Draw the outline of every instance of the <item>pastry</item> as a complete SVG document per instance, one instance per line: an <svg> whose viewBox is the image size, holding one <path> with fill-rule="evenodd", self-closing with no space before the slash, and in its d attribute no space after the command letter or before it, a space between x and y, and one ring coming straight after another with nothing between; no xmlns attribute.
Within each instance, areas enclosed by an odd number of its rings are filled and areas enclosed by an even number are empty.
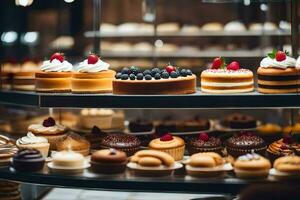
<svg viewBox="0 0 300 200"><path fill-rule="evenodd" d="M275 160L274 165L273 165L276 170L280 172L289 173L290 175L294 174L295 175L299 175L300 173L300 157L298 156L284 156L286 157L281 157Z"/></svg>
<svg viewBox="0 0 300 200"><path fill-rule="evenodd" d="M257 123L256 119L249 115L244 114L240 113L234 113L227 116L223 119L222 118L221 124L225 127L227 127L231 129L251 129L256 128Z"/></svg>
<svg viewBox="0 0 300 200"><path fill-rule="evenodd" d="M220 57L214 59L211 69L204 70L201 74L201 91L207 93L239 93L250 92L254 90L254 85L253 74L250 70L246 69L241 69L239 63L235 61L232 62L226 66L225 60Z"/></svg>
<svg viewBox="0 0 300 200"><path fill-rule="evenodd" d="M257 136L251 132L241 132L240 134L236 134L225 141L225 146L228 153L230 155L236 158L242 155L253 152L257 153L263 156L267 148L267 146L264 140L258 136Z"/></svg>
<svg viewBox="0 0 300 200"><path fill-rule="evenodd" d="M193 118L195 119L190 119L177 122L176 123L175 131L173 132L192 132L205 131L210 129L210 123L207 119L203 119L198 117Z"/></svg>
<svg viewBox="0 0 300 200"><path fill-rule="evenodd" d="M263 30L266 31L274 31L278 30L278 29L277 25L271 22L265 22L263 25Z"/></svg>
<svg viewBox="0 0 300 200"><path fill-rule="evenodd" d="M12 86L14 90L35 91L35 74L38 70L38 68L37 63L36 63L32 61L27 61L23 63L20 69L20 71L13 72L12 77L13 75Z"/></svg>
<svg viewBox="0 0 300 200"><path fill-rule="evenodd" d="M267 154L269 158L272 162L276 159L280 157L295 154L300 155L300 144L296 142L290 137L285 137L281 139L274 142L269 145L267 150Z"/></svg>
<svg viewBox="0 0 300 200"><path fill-rule="evenodd" d="M153 129L154 128L153 123L144 119L137 119L133 121L130 121L128 127L130 132L134 132L132 133L139 132L151 132Z"/></svg>
<svg viewBox="0 0 300 200"><path fill-rule="evenodd" d="M204 31L214 32L218 32L223 31L223 27L224 29L223 25L217 22L210 22L205 24L200 28Z"/></svg>
<svg viewBox="0 0 300 200"><path fill-rule="evenodd" d="M295 133L300 133L300 123L296 123L293 125L285 126L282 131L284 132L282 133L286 135L290 134Z"/></svg>
<svg viewBox="0 0 300 200"><path fill-rule="evenodd" d="M118 33L123 34L136 33L139 29L139 25L138 23L128 22L126 23L125 23L118 25L117 30Z"/></svg>
<svg viewBox="0 0 300 200"><path fill-rule="evenodd" d="M110 65L101 60L98 56L94 54L90 54L87 59L80 63L79 64L75 69L76 73L75 71L72 76L71 83L72 93L108 93L112 91L112 82L113 78L115 75L115 71L111 70L109 70Z"/></svg>
<svg viewBox="0 0 300 200"><path fill-rule="evenodd" d="M183 25L181 28L181 33L189 35L190 34L199 34L199 33L201 30L199 26L195 25Z"/></svg>
<svg viewBox="0 0 300 200"><path fill-rule="evenodd" d="M49 151L50 144L49 144L47 139L44 137L38 137L33 134L30 132L29 132L26 134L28 135L18 139L16 142L16 144L19 149L34 149L38 150L42 154L44 158L47 158Z"/></svg>
<svg viewBox="0 0 300 200"><path fill-rule="evenodd" d="M222 151L223 149L221 140L218 138L210 136L209 137L207 133L200 133L198 136L194 137L192 137L187 143L187 148L190 156L196 153L205 152L215 152L221 155L222 155Z"/></svg>
<svg viewBox="0 0 300 200"><path fill-rule="evenodd" d="M162 34L174 33L178 32L180 28L178 23L173 22L170 22L166 23L162 23L157 25L157 33Z"/></svg>
<svg viewBox="0 0 300 200"><path fill-rule="evenodd" d="M131 156L140 149L140 147L141 143L137 137L131 135L123 134L119 133L121 134L114 133L116 134L109 134L103 138L100 144L102 148L113 148L124 152L128 155L126 156Z"/></svg>
<svg viewBox="0 0 300 200"><path fill-rule="evenodd" d="M293 58L288 56L288 52L277 51L274 49L272 53L269 53L267 57L266 57L261 61L260 66L257 71L258 77L258 91L261 93L294 93L298 92L299 88L298 83L299 79L298 75L300 72L300 68L295 67L296 65L296 60Z"/></svg>
<svg viewBox="0 0 300 200"><path fill-rule="evenodd" d="M56 150L56 147L57 141L66 136L66 132L68 131L67 127L64 126L57 123L56 122L52 117L48 117L50 118L45 119L42 124L33 124L28 127L28 131L33 133L34 135L38 136L42 136L46 138L50 144L50 150Z"/></svg>
<svg viewBox="0 0 300 200"><path fill-rule="evenodd" d="M79 135L74 133L71 133L66 136L62 138L58 141L57 142L56 146L58 151L71 150L78 153L83 154L81 155L85 156L89 155L90 151L90 143L85 139Z"/></svg>
<svg viewBox="0 0 300 200"><path fill-rule="evenodd" d="M132 51L139 53L143 53L143 52L147 53L151 53L153 50L153 44L146 42L139 42L141 43L137 43L132 46Z"/></svg>
<svg viewBox="0 0 300 200"><path fill-rule="evenodd" d="M246 27L245 26L242 22L236 21L230 21L232 22L228 22L224 27L224 31L233 32L239 32L246 31Z"/></svg>
<svg viewBox="0 0 300 200"><path fill-rule="evenodd" d="M60 53L56 53L51 56L50 60L44 61L41 67L41 71L35 73L35 88L37 92L70 92L71 90L71 79L73 67L69 62L65 60L64 55Z"/></svg>
<svg viewBox="0 0 300 200"><path fill-rule="evenodd" d="M267 142L272 142L276 140L279 140L282 136L282 127L277 124L269 123L266 124L261 126L260 125L257 129L259 135Z"/></svg>
<svg viewBox="0 0 300 200"><path fill-rule="evenodd" d="M153 35L154 33L154 26L153 24L145 23L140 23L139 26L138 33L142 34L146 34Z"/></svg>
<svg viewBox="0 0 300 200"><path fill-rule="evenodd" d="M151 69L153 70L142 70L136 67L127 68L123 68L121 72L117 73L116 78L113 82L113 93L116 94L188 94L196 92L196 77L191 71L186 69L179 70L172 66L168 66L163 70L156 68Z"/></svg>
<svg viewBox="0 0 300 200"><path fill-rule="evenodd" d="M54 167L70 168L70 169L75 168L79 168L84 167L84 162L85 160L83 155L79 153L77 153L73 151L64 151L66 150L55 153L52 157L52 163Z"/></svg>
<svg viewBox="0 0 300 200"><path fill-rule="evenodd" d="M24 150L19 150L14 156L12 162L12 166L13 166L15 170L25 172L32 172L39 171L43 169L45 163L45 159L42 155L38 150L30 149L22 149Z"/></svg>
<svg viewBox="0 0 300 200"><path fill-rule="evenodd" d="M249 26L249 31L253 31L262 32L263 30L263 24L261 23L251 23Z"/></svg>
<svg viewBox="0 0 300 200"><path fill-rule="evenodd" d="M100 149L100 143L103 138L103 137L107 135L108 134L104 132L96 126L94 126L90 132L84 135L84 137L85 137L88 142L89 140L91 150Z"/></svg>
<svg viewBox="0 0 300 200"><path fill-rule="evenodd" d="M155 43L155 53L159 54L163 54L166 53L167 55L171 53L173 53L177 51L178 51L178 46L175 44L167 43L163 43L159 44Z"/></svg>
<svg viewBox="0 0 300 200"><path fill-rule="evenodd" d="M102 23L100 26L100 33L103 34L107 35L112 34L114 34L117 30L117 26L113 24L107 23Z"/></svg>
<svg viewBox="0 0 300 200"><path fill-rule="evenodd" d="M185 148L185 144L184 140L179 137L173 136L170 134L166 134L161 137L153 140L149 143L149 149L163 151L161 152L165 152L171 155L176 161L184 159L183 158Z"/></svg>
<svg viewBox="0 0 300 200"><path fill-rule="evenodd" d="M271 168L271 164L269 160L257 154L253 153L244 155L238 157L234 164L234 170L237 177L242 178L266 178L268 175Z"/></svg>
<svg viewBox="0 0 300 200"><path fill-rule="evenodd" d="M105 150L100 150L95 152L92 154L90 164L91 162L91 170L96 173L109 174L123 173L125 171L127 162L127 157L125 152L119 151L115 149L103 149Z"/></svg>
<svg viewBox="0 0 300 200"><path fill-rule="evenodd" d="M0 135L0 166L5 166L9 165L11 159L18 150L16 146L14 144L12 140L2 135Z"/></svg>
<svg viewBox="0 0 300 200"><path fill-rule="evenodd" d="M50 44L50 47L53 49L68 50L72 49L73 45L74 47L75 42L74 38L72 36L62 35L63 36L59 36L53 40Z"/></svg>

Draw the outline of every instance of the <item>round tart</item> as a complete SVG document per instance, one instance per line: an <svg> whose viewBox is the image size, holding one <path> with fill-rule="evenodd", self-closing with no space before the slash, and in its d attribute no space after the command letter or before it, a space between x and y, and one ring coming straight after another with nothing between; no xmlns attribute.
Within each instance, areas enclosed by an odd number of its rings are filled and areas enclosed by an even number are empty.
<svg viewBox="0 0 300 200"><path fill-rule="evenodd" d="M215 152L221 155L222 155L222 149L223 151L222 143L220 139L215 137L209 137L207 133L201 133L196 137L192 137L187 143L187 148L190 156L196 153L205 152Z"/></svg>
<svg viewBox="0 0 300 200"><path fill-rule="evenodd" d="M85 139L79 135L74 133L71 133L66 136L59 141L57 143L57 150L60 151L67 150L71 150L78 153L83 154L81 155L85 156L89 155L90 151L90 143Z"/></svg>
<svg viewBox="0 0 300 200"><path fill-rule="evenodd" d="M158 68L154 68L150 70L142 70L136 67L127 68L123 68L121 72L117 73L116 78L113 82L113 93L116 94L190 94L196 92L196 76L192 74L191 70L183 69L179 70L172 66L167 66L163 71Z"/></svg>
<svg viewBox="0 0 300 200"><path fill-rule="evenodd" d="M138 138L132 135L122 134L110 134L106 136L105 136L101 142L100 144L102 148L113 148L124 152L128 155L126 156L131 156L140 149L141 142L140 141Z"/></svg>
<svg viewBox="0 0 300 200"><path fill-rule="evenodd" d="M44 159L42 155L38 150L28 149L22 149L24 150L19 150L14 156L12 162L12 166L13 166L15 170L25 172L33 172L42 170L44 166L45 162L45 157Z"/></svg>
<svg viewBox="0 0 300 200"><path fill-rule="evenodd" d="M225 146L228 153L230 155L236 158L242 155L253 152L257 153L261 155L264 155L265 151L267 148L267 146L265 142L261 137L257 136L251 132L242 132L239 134L237 134L229 138L225 141Z"/></svg>
<svg viewBox="0 0 300 200"><path fill-rule="evenodd" d="M105 150L100 150L95 152L92 154L90 164L91 162L91 170L96 173L109 174L121 173L125 171L127 162L127 157L125 152L120 151L113 149L103 149Z"/></svg>
<svg viewBox="0 0 300 200"><path fill-rule="evenodd" d="M179 137L175 136L173 136L170 134L166 134L161 137L153 140L149 143L149 149L163 151L161 152L165 152L171 155L176 161L184 159L183 158L185 148L185 144L184 140Z"/></svg>
<svg viewBox="0 0 300 200"><path fill-rule="evenodd" d="M238 178L266 178L268 175L271 168L271 164L270 161L263 157L257 154L253 153L249 154L248 154L238 157L234 164L234 170Z"/></svg>

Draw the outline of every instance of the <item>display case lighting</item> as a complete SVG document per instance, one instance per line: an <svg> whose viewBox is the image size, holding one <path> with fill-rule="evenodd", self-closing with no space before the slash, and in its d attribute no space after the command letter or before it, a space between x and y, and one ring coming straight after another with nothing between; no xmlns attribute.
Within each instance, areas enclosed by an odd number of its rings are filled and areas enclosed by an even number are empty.
<svg viewBox="0 0 300 200"><path fill-rule="evenodd" d="M74 0L63 0L67 3L71 3L75 1Z"/></svg>
<svg viewBox="0 0 300 200"><path fill-rule="evenodd" d="M13 31L9 31L7 32L3 32L1 36L1 41L5 44L11 44L15 42L16 42L16 41L18 37L18 36L17 32Z"/></svg>
<svg viewBox="0 0 300 200"><path fill-rule="evenodd" d="M21 42L27 44L33 44L37 43L39 37L39 33L37 32L26 32L21 38Z"/></svg>
<svg viewBox="0 0 300 200"><path fill-rule="evenodd" d="M30 6L33 2L33 0L15 0L15 4L18 6L24 6L22 7Z"/></svg>

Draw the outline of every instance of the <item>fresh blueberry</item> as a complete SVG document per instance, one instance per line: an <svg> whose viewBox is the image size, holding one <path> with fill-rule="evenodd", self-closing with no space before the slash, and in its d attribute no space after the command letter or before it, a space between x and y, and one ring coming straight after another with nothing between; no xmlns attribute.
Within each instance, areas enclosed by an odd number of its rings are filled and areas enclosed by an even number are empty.
<svg viewBox="0 0 300 200"><path fill-rule="evenodd" d="M176 71L172 71L174 72L171 72L170 76L172 77L170 78L177 78L179 76L177 72Z"/></svg>
<svg viewBox="0 0 300 200"><path fill-rule="evenodd" d="M189 69L186 70L187 74L188 75L192 75L192 71Z"/></svg>
<svg viewBox="0 0 300 200"><path fill-rule="evenodd" d="M138 73L136 78L138 79L136 80L143 80L144 76L143 73Z"/></svg>
<svg viewBox="0 0 300 200"><path fill-rule="evenodd" d="M137 75L140 71L141 70L137 67L133 66L130 67L130 72L135 75Z"/></svg>
<svg viewBox="0 0 300 200"><path fill-rule="evenodd" d="M151 74L153 78L157 73L161 73L160 72L159 68L154 68L151 70Z"/></svg>
<svg viewBox="0 0 300 200"><path fill-rule="evenodd" d="M182 69L180 72L180 75L184 77L188 76L187 75L187 70L186 69Z"/></svg>
<svg viewBox="0 0 300 200"><path fill-rule="evenodd" d="M121 79L122 73L120 73L120 72L116 74L115 77L117 79Z"/></svg>
<svg viewBox="0 0 300 200"><path fill-rule="evenodd" d="M146 74L148 75L145 75L145 80L151 80L152 78L150 74Z"/></svg>
<svg viewBox="0 0 300 200"><path fill-rule="evenodd" d="M162 78L161 77L160 73L156 73L154 77L157 81L158 80Z"/></svg>
<svg viewBox="0 0 300 200"><path fill-rule="evenodd" d="M136 78L137 77L133 74L130 74L129 76L130 80L135 80Z"/></svg>
<svg viewBox="0 0 300 200"><path fill-rule="evenodd" d="M165 70L166 69L160 71L161 75L162 74L166 72L167 73L169 73Z"/></svg>
<svg viewBox="0 0 300 200"><path fill-rule="evenodd" d="M121 73L124 74L130 74L130 72L129 68L126 67L122 69Z"/></svg>
<svg viewBox="0 0 300 200"><path fill-rule="evenodd" d="M127 80L129 76L127 75L129 74L122 74L121 79L123 80Z"/></svg>
<svg viewBox="0 0 300 200"><path fill-rule="evenodd" d="M144 76L149 75L151 75L151 71L149 70L145 70L143 73Z"/></svg>
<svg viewBox="0 0 300 200"><path fill-rule="evenodd" d="M168 79L169 77L169 73L166 71L162 73L161 77L164 79Z"/></svg>

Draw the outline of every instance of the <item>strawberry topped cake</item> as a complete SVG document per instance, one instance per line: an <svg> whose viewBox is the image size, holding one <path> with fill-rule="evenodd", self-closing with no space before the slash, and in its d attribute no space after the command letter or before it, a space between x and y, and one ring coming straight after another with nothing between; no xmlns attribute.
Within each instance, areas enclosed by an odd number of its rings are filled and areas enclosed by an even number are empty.
<svg viewBox="0 0 300 200"><path fill-rule="evenodd" d="M110 64L107 63L101 60L99 56L95 54L90 54L87 59L86 59L78 65L75 69L71 79L72 91L74 93L107 93L112 92L112 81L115 75L115 71L111 70L109 70Z"/></svg>
<svg viewBox="0 0 300 200"><path fill-rule="evenodd" d="M238 62L234 61L227 65L224 58L220 57L215 58L210 69L204 70L201 75L201 91L207 93L241 93L250 92L254 90L254 85L253 74L250 70L241 68Z"/></svg>
<svg viewBox="0 0 300 200"><path fill-rule="evenodd" d="M63 54L59 53L55 53L51 56L50 60L44 61L41 67L40 66L41 71L35 73L35 87L37 92L70 92L71 90L71 77L73 68L72 64L65 60L65 58Z"/></svg>
<svg viewBox="0 0 300 200"><path fill-rule="evenodd" d="M266 57L261 61L260 66L257 71L258 77L258 91L262 93L295 93L299 91L300 87L299 83L300 79L299 72L300 74L300 66L296 65L296 61L294 58L290 57L288 52L278 51L274 49L273 52L269 53L267 57Z"/></svg>

